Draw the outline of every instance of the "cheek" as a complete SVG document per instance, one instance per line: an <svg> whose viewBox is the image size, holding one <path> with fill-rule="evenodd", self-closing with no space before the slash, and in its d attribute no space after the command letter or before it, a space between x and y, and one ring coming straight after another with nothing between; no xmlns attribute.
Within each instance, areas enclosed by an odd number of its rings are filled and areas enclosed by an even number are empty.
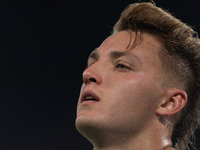
<svg viewBox="0 0 200 150"><path fill-rule="evenodd" d="M115 88L116 86L115 90L116 92L114 93L118 93L122 96L129 97L129 98L133 98L137 96L139 96L144 92L146 92L143 89L144 86L143 75L134 75L133 77L128 76L123 78L124 79L119 79L116 83ZM119 82L120 81L122 82Z"/></svg>
<svg viewBox="0 0 200 150"><path fill-rule="evenodd" d="M129 109L147 108L148 107L151 105L155 98L154 89L155 88L154 83L151 82L147 80L147 82L143 77L143 75L138 75L140 76L135 76L134 81L133 78L130 80L123 80L123 82L117 82L117 83L114 87L113 85L111 96L113 96L113 98L109 98L113 101L112 104L118 109L122 109L130 111Z"/></svg>
<svg viewBox="0 0 200 150"><path fill-rule="evenodd" d="M110 94L109 101L110 107L107 109L113 110L110 112L116 113L117 111L117 115L122 115L125 113L129 113L130 115L130 112L138 107L140 107L142 101L140 101L142 97L142 94L140 90L140 86L137 84L139 86L135 86L135 84L138 82L133 81L135 82L126 82L118 83L118 85L114 86L111 91L113 92L111 93Z"/></svg>

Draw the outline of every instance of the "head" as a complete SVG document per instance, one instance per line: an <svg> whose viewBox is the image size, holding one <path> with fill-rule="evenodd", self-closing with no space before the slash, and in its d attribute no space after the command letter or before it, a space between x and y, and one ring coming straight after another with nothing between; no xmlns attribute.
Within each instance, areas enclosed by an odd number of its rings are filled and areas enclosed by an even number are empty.
<svg viewBox="0 0 200 150"><path fill-rule="evenodd" d="M162 95L157 81L160 79L161 69L161 64L157 50L160 49L160 43L150 36L144 33L141 40L138 37L138 45L133 48L127 48L131 40L132 45L136 35L127 31L122 31L108 37L102 44L102 45L92 52L88 60L88 68L83 73L83 84L78 104L76 124L78 130L92 142L96 147L101 146L102 142L104 145L114 143L114 145L121 144L115 139L119 139L120 142L128 141L133 135L144 134L143 137L147 136L147 132L143 131L151 128L157 119L155 112L158 101ZM97 143L100 145L95 145Z"/></svg>
<svg viewBox="0 0 200 150"><path fill-rule="evenodd" d="M171 137L174 147L179 150L185 149L194 137L194 132L197 127L199 123L200 113L200 49L200 42L197 36L195 31L190 27L174 17L170 14L162 9L157 7L150 3L136 3L128 6L122 13L120 18L113 28L113 33L117 33L121 31L127 31L136 33L136 38L144 33L149 34L155 38L161 45L158 53L161 63L161 67L162 71L161 76L160 85L162 89L172 88L184 90L187 94L187 103L184 108L179 111L175 121L173 121L174 126L173 129L172 137ZM138 43L135 43L131 46L133 47Z"/></svg>

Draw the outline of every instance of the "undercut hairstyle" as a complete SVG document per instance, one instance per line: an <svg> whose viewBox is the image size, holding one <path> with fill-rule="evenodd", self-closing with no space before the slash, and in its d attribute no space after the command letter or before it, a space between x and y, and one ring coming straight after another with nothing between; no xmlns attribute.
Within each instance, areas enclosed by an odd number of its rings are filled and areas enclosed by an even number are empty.
<svg viewBox="0 0 200 150"><path fill-rule="evenodd" d="M141 34L144 33L151 35L155 38L160 42L162 46L159 51L158 54L161 61L163 85L166 87L180 88L184 90L187 94L188 100L186 105L181 111L180 116L175 123L171 139L173 144L173 146L176 150L180 150L189 149L189 144L194 148L195 140L194 131L199 127L200 121L200 42L197 34L192 28L171 15L170 13L158 7L151 3L145 2L143 3L138 3L130 4L122 13L119 20L115 25L113 29L113 33L115 33L126 30L126 31L135 32L136 36L138 35L142 38Z"/></svg>

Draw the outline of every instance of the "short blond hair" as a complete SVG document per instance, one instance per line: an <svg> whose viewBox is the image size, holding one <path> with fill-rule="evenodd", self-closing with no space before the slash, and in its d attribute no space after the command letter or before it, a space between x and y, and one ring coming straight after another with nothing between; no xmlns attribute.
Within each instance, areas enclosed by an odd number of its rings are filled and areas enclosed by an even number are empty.
<svg viewBox="0 0 200 150"><path fill-rule="evenodd" d="M181 111L181 115L179 119L175 125L171 139L173 143L173 147L178 150L182 150L187 148L190 143L193 147L194 137L195 139L194 132L200 123L199 119L200 117L200 42L196 32L189 26L179 20L166 11L158 7L151 3L143 3L138 3L130 4L122 13L119 20L118 20L113 29L114 33L121 31L126 30L132 31L138 33L146 33L150 34L156 38L164 47L159 51L159 55L162 64L163 74L167 74L166 78L165 87L174 86L172 87L181 88L185 90L188 96L188 101L185 108Z"/></svg>

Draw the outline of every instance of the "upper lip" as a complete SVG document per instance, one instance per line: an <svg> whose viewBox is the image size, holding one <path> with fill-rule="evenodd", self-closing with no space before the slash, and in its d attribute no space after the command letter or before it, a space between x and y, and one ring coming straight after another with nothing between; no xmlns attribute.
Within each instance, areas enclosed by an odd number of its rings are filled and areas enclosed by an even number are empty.
<svg viewBox="0 0 200 150"><path fill-rule="evenodd" d="M84 91L81 97L81 102L89 100L99 101L100 99L99 98L94 92L90 91Z"/></svg>

